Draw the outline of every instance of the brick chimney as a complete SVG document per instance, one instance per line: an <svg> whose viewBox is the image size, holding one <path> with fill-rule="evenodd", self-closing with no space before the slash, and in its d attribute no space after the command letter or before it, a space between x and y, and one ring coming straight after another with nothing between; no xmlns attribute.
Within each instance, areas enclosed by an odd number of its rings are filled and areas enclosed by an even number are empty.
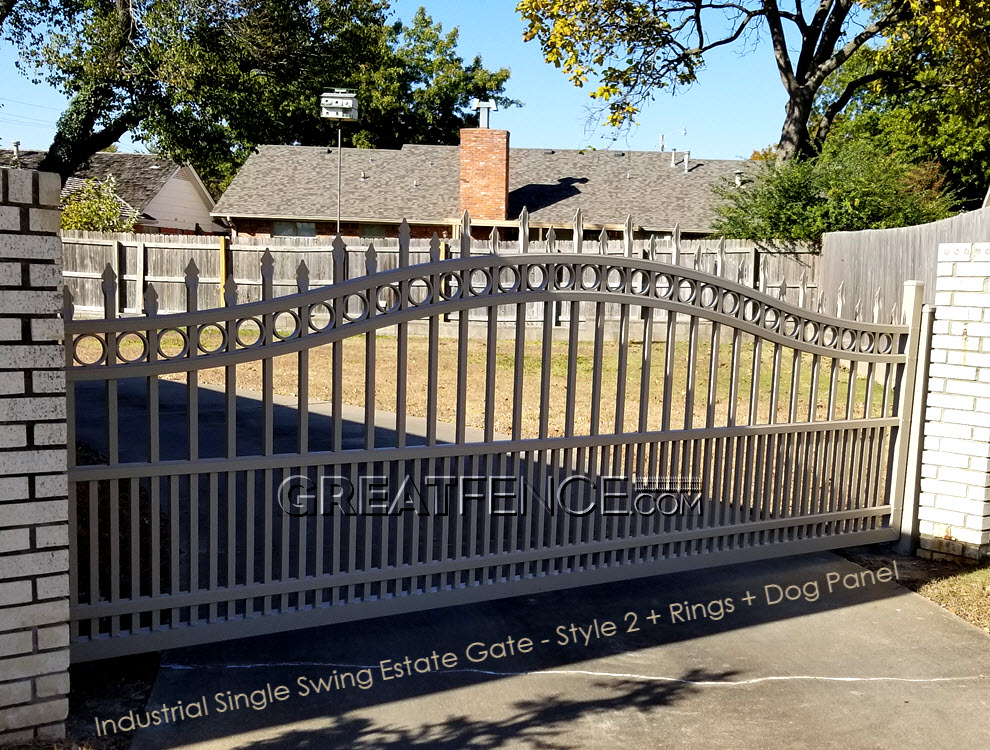
<svg viewBox="0 0 990 750"><path fill-rule="evenodd" d="M473 219L502 220L507 218L508 200L509 131L478 128L460 130L460 211L467 210Z"/></svg>

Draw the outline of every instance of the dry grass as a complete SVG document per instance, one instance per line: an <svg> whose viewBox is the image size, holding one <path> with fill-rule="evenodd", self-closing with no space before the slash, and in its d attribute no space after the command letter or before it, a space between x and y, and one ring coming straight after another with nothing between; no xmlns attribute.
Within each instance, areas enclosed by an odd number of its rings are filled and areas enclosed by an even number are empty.
<svg viewBox="0 0 990 750"><path fill-rule="evenodd" d="M575 385L571 393L567 387L568 343L553 341L549 372L549 399L541 403L542 345L530 331L524 355L521 424L523 437L537 437L544 413L549 436L565 435L569 415L578 435L591 429L591 395L596 372L601 381L599 433L615 431L620 348L617 343L606 343L597 368L592 342L580 342L574 359ZM688 392L688 364L691 354L688 342L679 340L673 348L672 377L665 378L666 343L652 344L646 422L640 425L641 378L644 346L633 342L628 347L623 418L624 429L660 430L663 425L663 393L670 388L670 428L684 427ZM718 356L716 398L709 415L710 344L706 341L698 342L692 425L702 427L710 416L714 425L726 425L731 397L729 384L732 367L732 347L724 333ZM509 435L512 426L515 342L501 339L496 346L494 389L494 431ZM488 387L486 376L486 341L470 340L467 345L466 425L483 428ZM800 359L797 395L793 404L797 421L808 419L810 402L814 400L817 419L826 419L831 360L820 363L817 392L812 394L813 357L804 354ZM366 337L356 336L341 343L343 368L341 382L342 400L359 408L365 404ZM440 339L438 354L438 420L450 423L456 422L458 347L455 339ZM380 336L376 338L374 395L376 408L394 412L396 400L397 338ZM407 364L407 415L426 417L428 346L425 337L409 337ZM331 346L327 345L309 350L309 392L311 401L329 401L333 392ZM751 339L740 346L736 424L749 423L755 349ZM768 423L771 411L774 346L762 345L754 423ZM794 358L791 350L781 349L780 379L777 385L777 421L788 421L791 404ZM297 355L274 357L274 393L295 396L298 390ZM262 366L260 360L237 366L237 388L262 390ZM836 418L844 417L850 376L847 368L839 368L833 413ZM862 416L867 389L865 377L854 378L853 416ZM223 368L200 370L199 383L223 386ZM872 415L878 417L881 407L881 386L871 387ZM123 355L135 356L139 350L137 342L123 342ZM97 351L92 343L84 341L80 353ZM184 373L163 377L184 383Z"/></svg>
<svg viewBox="0 0 990 750"><path fill-rule="evenodd" d="M896 560L899 574L898 583L938 604L990 634L990 565L976 568L951 562L899 555L889 550L873 546L842 549L841 554L856 563L872 570L889 566L892 560Z"/></svg>
<svg viewBox="0 0 990 750"><path fill-rule="evenodd" d="M990 633L990 566L978 569L962 569L951 574L932 579L918 588L918 592L970 622Z"/></svg>

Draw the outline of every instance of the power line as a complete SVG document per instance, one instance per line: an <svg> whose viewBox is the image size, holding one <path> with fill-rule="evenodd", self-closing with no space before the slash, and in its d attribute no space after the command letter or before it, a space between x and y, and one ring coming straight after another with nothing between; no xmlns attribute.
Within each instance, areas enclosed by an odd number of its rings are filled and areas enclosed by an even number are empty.
<svg viewBox="0 0 990 750"><path fill-rule="evenodd" d="M22 122L28 124L36 124L55 125L52 121L39 118L28 117L0 110L0 116L16 122Z"/></svg>
<svg viewBox="0 0 990 750"><path fill-rule="evenodd" d="M0 97L0 101L4 101L8 102L37 108L46 109L54 111L62 112L64 110L61 108L51 107L44 105L39 105L21 101Z"/></svg>
<svg viewBox="0 0 990 750"><path fill-rule="evenodd" d="M19 128L29 128L49 130L53 130L55 127L54 125L36 124L18 122L4 119L5 118L0 117L0 123L4 123L6 125L13 125Z"/></svg>

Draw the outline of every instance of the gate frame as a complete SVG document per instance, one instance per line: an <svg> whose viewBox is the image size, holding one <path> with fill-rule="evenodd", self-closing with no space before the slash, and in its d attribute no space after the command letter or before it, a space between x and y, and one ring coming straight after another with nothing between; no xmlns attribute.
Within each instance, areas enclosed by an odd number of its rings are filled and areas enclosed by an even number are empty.
<svg viewBox="0 0 990 750"><path fill-rule="evenodd" d="M728 325L733 332L733 382L738 372L737 346L742 332L757 335L749 324L743 325L743 308L749 301L761 305L759 316L759 341L768 341L779 350L780 345L788 346L787 337L763 325L764 314L772 307L779 315L777 326L782 326L785 315L825 327L833 326L837 332L833 358L837 362L842 359L839 339L848 330L856 333L852 349L858 349L860 332L869 331L877 335L889 334L893 343L889 355L865 354L849 358L851 362L889 362L887 378L893 372L897 387L893 398L894 416L868 420L878 429L889 428L897 433L887 471L888 480L885 484L886 502L873 508L875 517L889 516L889 525L867 531L856 531L849 536L859 543L896 540L912 513L906 513L905 497L911 485L907 469L917 453L912 449L913 415L918 407L918 352L922 335L920 302L921 288L917 282L906 284L904 306L907 325L870 324L827 317L800 309L780 300L719 277L702 274L698 271L629 257L604 257L601 262L624 270L623 293L579 291L576 282L570 287L556 288L558 268L588 262L602 256L591 253L562 253L473 256L439 261L439 242L429 263L379 273L373 244L368 249L368 275L309 292L301 276L299 294L273 299L270 283L266 284L263 302L202 311L195 310L195 268L188 269L192 279L189 283L190 313L157 316L153 286L149 286L146 302L149 316L138 320L71 321L67 325L68 335L113 335L117 341L127 333L160 337L163 331L198 326L195 342L188 340L188 358L169 364L160 360L160 340L155 338L155 346L148 345L145 362L116 363L116 345L107 348L107 359L89 367L73 366L73 347L67 347L67 366L71 381L107 379L108 388L120 377L147 377L150 393L159 373L185 371L191 373L206 367L224 366L229 373L241 362L261 360L264 368L264 383L269 386L263 394L264 425L272 425L271 362L273 357L295 352L300 358L300 368L307 352L317 338L334 345L346 338L361 336L373 337L381 327L397 325L402 332L413 319L429 320L431 325L444 315L480 307L496 310L500 304L515 304L519 310L529 302L542 303L547 311L553 304L570 303L572 311L584 298L597 303L619 302L625 311L631 310L637 299L651 309L662 308L668 310L668 328L678 315L709 320L714 325ZM390 599L362 600L361 605L319 608L304 612L282 613L276 619L268 616L226 621L212 633L210 627L194 627L162 629L141 633L140 637L108 637L73 643L73 656L79 660L95 659L119 654L263 633L287 627L295 628L335 622L349 621L419 609L454 605L485 599L515 596L556 588L563 588L684 570L835 548L835 535L801 539L800 550L792 542L720 550L717 554L686 556L676 559L667 557L634 565L614 564L593 570L583 570L579 576L555 576L552 585L546 576L537 576L498 585L473 586L445 590L439 602L434 597L398 596ZM239 457L231 439L231 422L227 420L228 449L226 459L201 459L151 466L155 461L128 466L111 459L109 467L83 467L70 469L71 482L109 480L149 476L162 476L186 463L191 468L191 476L212 472L217 474L289 466L336 464L336 460L326 461L339 453L351 463L405 460L425 452L404 445L405 429L403 424L399 446L391 449L374 447L374 409L373 405L365 407L372 443L365 451L304 452L280 455L273 453L270 439L266 443L263 456ZM527 290L526 296L534 299L517 299L506 292L506 302L480 302L482 295L463 297L472 270L492 268L489 293L494 296L500 277L499 269L523 265L528 269L534 265L545 266L546 291ZM677 290L686 282L694 283L699 296L704 285L713 286L718 292L718 313L709 309L709 315L700 314L701 308L680 302L673 291L666 302L653 296L657 291L652 287L648 296L633 296L632 276L640 271L677 280ZM311 322L313 307L335 300L337 304L354 290L367 289L367 315L333 329L334 333L328 337L313 333L303 324ZM639 445L672 441L681 437L680 432L669 427L659 431L567 438L558 444L561 451L580 450L597 446L604 448L613 444ZM780 424L709 427L714 437L766 436L794 431L804 423L788 421ZM551 451L544 439L491 442L486 432L486 440L475 446L479 453L515 454L524 450ZM82 619L106 617L118 619L121 614L146 610L129 609L126 597L114 605L73 604L73 624ZM776 529L802 527L791 518L783 517L775 522L763 521L749 525L736 524L709 528L712 532L723 529L722 539ZM198 352L198 339L203 326L226 324L226 342L217 353ZM256 348L236 349L237 323L249 318L259 321L262 331L262 340ZM293 344L286 340L277 343L273 334L278 317L298 308L300 333ZM417 274L430 281L432 302L414 306L428 312L412 315L408 294ZM379 293L390 285L397 285L401 300L398 307L387 311L375 310ZM173 604L172 608L245 600L245 595L225 599L179 593L185 604ZM455 271L461 274L459 295L439 303L443 279ZM808 516L822 519L825 523L862 518L867 508L858 508L828 515ZM261 587L253 580L249 598L268 597L285 591L285 582L273 581L274 587ZM441 450L435 446L430 455L437 458L448 453L465 454L465 445L460 441ZM792 347L795 352L815 351L816 359L824 351L804 342L802 335L788 337L802 345ZM727 294L737 295L739 301L730 316L721 310L724 299ZM830 418L828 431L851 429L854 423ZM301 585L302 578L290 579L288 590L296 592L310 591ZM226 391L229 405L236 391L236 383L228 375ZM710 439L704 429L692 428L690 439L701 440ZM335 240L335 261L341 265L343 258L342 240ZM114 293L114 279L108 273L104 290L109 299ZM582 547L564 558L595 553L593 549ZM270 253L262 272L263 278L271 279ZM237 287L228 279L228 301L232 302ZM541 554L537 548L528 550L536 558L542 559L549 555L549 548ZM459 570L457 560L451 558L444 565L451 570ZM467 314L460 314L458 324L461 330L466 328ZM299 388L301 414L306 411L303 399L305 388ZM389 314L398 319L384 324L378 322ZM604 287L606 273L604 264L598 283ZM697 533L697 538L713 539L719 535ZM644 332L651 329L654 316L650 314ZM470 253L470 233L462 241ZM490 567L477 563L468 567L472 570ZM571 347L576 342L572 317ZM374 388L373 372L365 385ZM665 387L665 411L669 406L669 395ZM391 451L388 457L374 455L383 450ZM211 468L196 469L194 464L205 465L211 463ZM611 542L611 547L620 547L621 538ZM71 300L67 306L67 319L71 319ZM821 426L825 421L812 420L809 424ZM436 331L431 328L431 341L435 341ZM493 340L489 320L489 343ZM628 322L624 332L628 344ZM545 315L544 330L550 325ZM463 391L459 376L458 393ZM528 284L519 275L519 284ZM775 364L775 384L779 373ZM232 590L221 586L220 592ZM270 354L257 354L270 349ZM197 431L190 427L191 436ZM368 578L366 573L357 578ZM110 406L111 418L115 413Z"/></svg>

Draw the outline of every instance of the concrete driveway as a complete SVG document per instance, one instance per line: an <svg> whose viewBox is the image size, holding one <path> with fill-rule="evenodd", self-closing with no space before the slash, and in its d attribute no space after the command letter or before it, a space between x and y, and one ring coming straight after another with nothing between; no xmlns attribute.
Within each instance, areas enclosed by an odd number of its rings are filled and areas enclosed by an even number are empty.
<svg viewBox="0 0 990 750"><path fill-rule="evenodd" d="M359 622L166 652L148 705L149 710L204 700L208 715L137 730L133 750L173 748L528 748L539 750L574 748L903 748L988 747L990 737L990 636L893 582L874 582L860 567L830 554L815 554ZM412 674L399 676L395 668L408 656ZM685 604L706 604L687 620ZM458 662L448 669L441 660L449 652ZM527 637L533 646L524 654L519 647ZM344 671L355 676L341 683Z"/></svg>
<svg viewBox="0 0 990 750"><path fill-rule="evenodd" d="M157 712L158 723L135 733L133 750L176 748L451 748L559 750L581 748L886 748L990 747L990 636L896 584L862 577L863 569L832 554L814 554L402 615L166 652L146 710ZM121 387L121 429L124 460L139 460L145 451L142 385L124 382ZM163 458L184 456L184 387L162 383ZM204 455L222 455L223 398L216 390L201 390L201 447ZM255 393L238 397L239 453L257 451L260 411ZM291 399L276 399L276 445L291 447L296 425ZM83 420L79 437L100 450L103 436L100 419ZM315 445L329 426L325 407L314 405L311 438ZM98 416L102 407L100 390L85 386L77 398ZM345 423L345 445L361 444L360 412ZM381 415L380 442L390 442L389 415ZM423 426L410 420L410 434L421 434Z"/></svg>

